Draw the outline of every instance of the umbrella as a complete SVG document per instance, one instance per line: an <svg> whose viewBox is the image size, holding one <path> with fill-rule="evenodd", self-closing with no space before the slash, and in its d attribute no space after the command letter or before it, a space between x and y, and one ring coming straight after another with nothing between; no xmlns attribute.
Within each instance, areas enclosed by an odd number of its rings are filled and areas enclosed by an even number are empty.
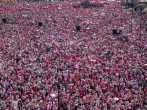
<svg viewBox="0 0 147 110"><path fill-rule="evenodd" d="M49 95L54 98L55 96L56 98L56 94L53 93Z"/></svg>
<svg viewBox="0 0 147 110"><path fill-rule="evenodd" d="M108 83L104 81L99 84L103 87L106 87L104 86Z"/></svg>
<svg viewBox="0 0 147 110"><path fill-rule="evenodd" d="M116 97L112 99L116 100L114 101L118 101L120 99Z"/></svg>
<svg viewBox="0 0 147 110"><path fill-rule="evenodd" d="M79 67L79 65L75 64L74 66L77 70Z"/></svg>
<svg viewBox="0 0 147 110"><path fill-rule="evenodd" d="M89 59L91 62L95 62L96 60L91 58Z"/></svg>

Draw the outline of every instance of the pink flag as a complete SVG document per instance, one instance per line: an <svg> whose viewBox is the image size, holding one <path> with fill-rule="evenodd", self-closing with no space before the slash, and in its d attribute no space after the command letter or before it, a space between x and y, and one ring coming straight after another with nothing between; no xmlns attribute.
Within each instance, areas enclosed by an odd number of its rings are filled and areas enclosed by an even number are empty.
<svg viewBox="0 0 147 110"><path fill-rule="evenodd" d="M101 84L99 84L103 87L105 87L107 83L108 82L103 82L105 81L101 82Z"/></svg>

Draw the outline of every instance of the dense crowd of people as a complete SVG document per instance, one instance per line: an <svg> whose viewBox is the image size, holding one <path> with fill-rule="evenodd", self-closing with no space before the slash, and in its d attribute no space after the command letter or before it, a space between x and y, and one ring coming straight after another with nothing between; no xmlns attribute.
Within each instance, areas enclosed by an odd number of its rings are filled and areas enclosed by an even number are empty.
<svg viewBox="0 0 147 110"><path fill-rule="evenodd" d="M147 28L146 14L140 16L140 13L123 9L122 8L120 2L102 1L98 1L104 4L104 8L90 8L92 9L73 8L71 2L64 2L59 4L55 3L49 4L58 6L59 7L54 8L43 9L27 11L29 10L13 11L0 11L0 15L6 18L7 23L1 22L0 27L0 109L3 110L146 110L147 108L147 64L147 33L145 29ZM41 7L50 5L39 2L41 3L20 3L11 7L11 8L15 8L19 7L23 8L27 8L35 6ZM113 35L113 29L122 30L122 35ZM5 8L11 6L11 4L0 5L0 8ZM81 27L80 31L75 30L77 25ZM42 22L42 26L38 26L38 22ZM122 40L125 35L128 40Z"/></svg>

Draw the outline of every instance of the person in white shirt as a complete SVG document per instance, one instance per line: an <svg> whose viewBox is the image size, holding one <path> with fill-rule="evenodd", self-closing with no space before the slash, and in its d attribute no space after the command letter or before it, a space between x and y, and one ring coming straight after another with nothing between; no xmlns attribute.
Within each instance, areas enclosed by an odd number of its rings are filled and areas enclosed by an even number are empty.
<svg viewBox="0 0 147 110"><path fill-rule="evenodd" d="M14 110L18 110L18 104L19 100L15 99L13 99L12 102L11 102L14 109Z"/></svg>

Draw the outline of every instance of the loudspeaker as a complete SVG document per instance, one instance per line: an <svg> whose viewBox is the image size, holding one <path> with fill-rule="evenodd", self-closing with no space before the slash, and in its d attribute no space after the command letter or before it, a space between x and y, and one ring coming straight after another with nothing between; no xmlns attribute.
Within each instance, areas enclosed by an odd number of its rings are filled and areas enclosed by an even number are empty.
<svg viewBox="0 0 147 110"><path fill-rule="evenodd" d="M57 20L53 19L53 23L56 23L56 21Z"/></svg>
<svg viewBox="0 0 147 110"><path fill-rule="evenodd" d="M128 3L128 7L131 8L135 7L134 6L134 4L132 3Z"/></svg>
<svg viewBox="0 0 147 110"><path fill-rule="evenodd" d="M42 22L38 22L38 26L42 26L44 24Z"/></svg>
<svg viewBox="0 0 147 110"><path fill-rule="evenodd" d="M119 34L118 32L119 35L122 34L122 30L119 30Z"/></svg>
<svg viewBox="0 0 147 110"><path fill-rule="evenodd" d="M137 9L138 8L134 7L134 11L137 11Z"/></svg>
<svg viewBox="0 0 147 110"><path fill-rule="evenodd" d="M6 18L2 18L2 22L5 23L6 23Z"/></svg>
<svg viewBox="0 0 147 110"><path fill-rule="evenodd" d="M21 59L19 58L21 57L17 55L15 61L16 59L16 63L18 63Z"/></svg>
<svg viewBox="0 0 147 110"><path fill-rule="evenodd" d="M81 27L80 26L76 26L76 31L80 31L81 29Z"/></svg>
<svg viewBox="0 0 147 110"><path fill-rule="evenodd" d="M128 36L123 36L123 41L128 42L129 40Z"/></svg>
<svg viewBox="0 0 147 110"><path fill-rule="evenodd" d="M117 36L117 40L122 41L123 41L123 40L122 36Z"/></svg>
<svg viewBox="0 0 147 110"><path fill-rule="evenodd" d="M113 29L113 35L117 35L117 30L115 29Z"/></svg>
<svg viewBox="0 0 147 110"><path fill-rule="evenodd" d="M78 106L76 105L74 108L74 110L78 110Z"/></svg>

